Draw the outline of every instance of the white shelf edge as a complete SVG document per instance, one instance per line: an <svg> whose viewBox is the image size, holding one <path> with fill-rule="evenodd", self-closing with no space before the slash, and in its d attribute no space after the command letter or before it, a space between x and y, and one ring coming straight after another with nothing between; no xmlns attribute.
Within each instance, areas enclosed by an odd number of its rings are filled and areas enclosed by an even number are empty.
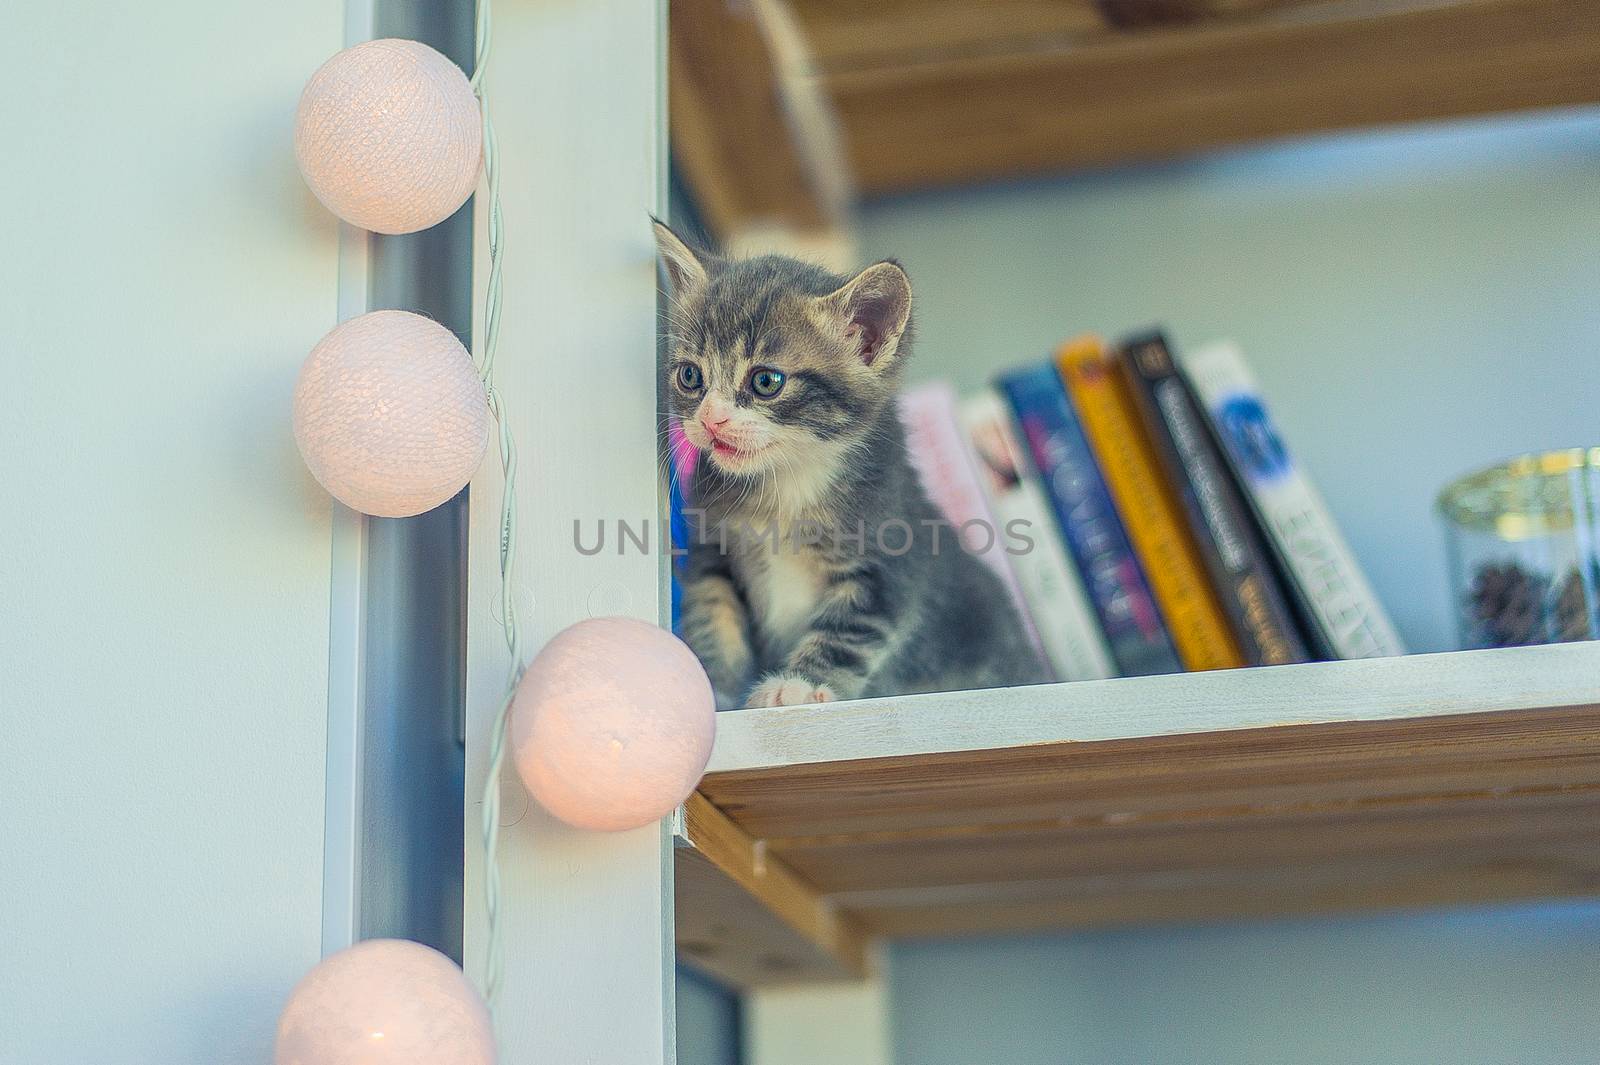
<svg viewBox="0 0 1600 1065"><path fill-rule="evenodd" d="M1061 742L1088 742L1302 724L1392 720L1508 710L1600 704L1600 641L1525 647L958 692L721 713L708 774L856 760L997 749Z"/></svg>

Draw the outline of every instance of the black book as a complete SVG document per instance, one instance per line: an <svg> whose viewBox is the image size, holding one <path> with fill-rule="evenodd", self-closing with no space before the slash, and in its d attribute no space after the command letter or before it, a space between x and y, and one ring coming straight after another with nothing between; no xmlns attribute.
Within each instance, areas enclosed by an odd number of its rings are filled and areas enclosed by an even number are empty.
<svg viewBox="0 0 1600 1065"><path fill-rule="evenodd" d="M1175 364L1164 336L1158 332L1129 339L1119 350L1118 359L1157 452L1163 473L1182 503L1205 566L1245 656L1251 664L1269 665L1308 661L1310 657L1273 567L1270 552L1209 430L1201 402Z"/></svg>

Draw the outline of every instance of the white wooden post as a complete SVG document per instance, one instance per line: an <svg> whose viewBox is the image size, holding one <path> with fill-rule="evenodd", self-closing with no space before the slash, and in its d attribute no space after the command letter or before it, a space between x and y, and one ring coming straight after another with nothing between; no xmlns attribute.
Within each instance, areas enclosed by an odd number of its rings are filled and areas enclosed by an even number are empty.
<svg viewBox="0 0 1600 1065"><path fill-rule="evenodd" d="M488 90L501 154L506 241L504 318L496 370L520 449L518 595L530 653L566 624L593 615L622 614L660 621L660 560L655 552L619 554L612 534L603 553L585 557L574 548L574 520L583 522L588 543L599 520L655 521L659 510L656 453L656 276L647 215L662 210L665 189L663 81L665 11L656 0L496 0ZM506 974L501 1009L502 1060L511 1065L580 1062L670 1065L674 1058L671 845L664 826L607 836L567 830L530 805L508 766L501 854ZM491 456L471 489L468 649L467 970L480 974L485 944L478 800L486 768L489 727L503 691L507 660L499 624L497 557L500 472ZM488 265L483 206L480 202L477 253L479 292Z"/></svg>
<svg viewBox="0 0 1600 1065"><path fill-rule="evenodd" d="M754 989L745 996L742 1031L744 1061L751 1065L892 1065L892 1044L886 971L880 958L872 976L864 980L839 983L784 985Z"/></svg>

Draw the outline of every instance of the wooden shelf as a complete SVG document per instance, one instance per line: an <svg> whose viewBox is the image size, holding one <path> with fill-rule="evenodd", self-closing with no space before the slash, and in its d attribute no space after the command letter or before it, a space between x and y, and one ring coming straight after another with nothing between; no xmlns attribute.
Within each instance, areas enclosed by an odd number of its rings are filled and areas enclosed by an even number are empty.
<svg viewBox="0 0 1600 1065"><path fill-rule="evenodd" d="M1600 642L911 697L722 714L711 767L682 827L677 901L681 958L737 987L862 973L872 938L1024 931L1152 921L1183 921L1600 894Z"/></svg>
<svg viewBox="0 0 1600 1065"><path fill-rule="evenodd" d="M818 166L838 168L840 180L869 195L1170 157L1221 146L1322 131L1600 102L1600 5L1591 0L991 0L885 0L872 4L825 0L791 0L798 40L787 43L807 61L774 62L766 58L778 32L758 33L750 5L710 0L674 0L672 30L673 146L714 228L725 238L746 224L779 221L804 230L827 220L816 195ZM784 103L799 96L820 101L836 117L828 133Z"/></svg>

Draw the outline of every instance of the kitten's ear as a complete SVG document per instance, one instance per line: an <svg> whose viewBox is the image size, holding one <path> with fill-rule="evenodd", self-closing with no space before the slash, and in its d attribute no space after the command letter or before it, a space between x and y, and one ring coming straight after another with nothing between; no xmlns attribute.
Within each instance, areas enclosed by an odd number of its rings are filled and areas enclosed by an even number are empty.
<svg viewBox="0 0 1600 1065"><path fill-rule="evenodd" d="M856 345L856 355L869 367L896 354L909 320L911 309L911 290L909 278L899 265L891 261L883 261L868 267L823 300L832 312L843 319L846 340Z"/></svg>
<svg viewBox="0 0 1600 1065"><path fill-rule="evenodd" d="M705 285L708 277L706 261L710 257L698 252L661 221L652 219L659 254L668 278L671 296L679 298Z"/></svg>

